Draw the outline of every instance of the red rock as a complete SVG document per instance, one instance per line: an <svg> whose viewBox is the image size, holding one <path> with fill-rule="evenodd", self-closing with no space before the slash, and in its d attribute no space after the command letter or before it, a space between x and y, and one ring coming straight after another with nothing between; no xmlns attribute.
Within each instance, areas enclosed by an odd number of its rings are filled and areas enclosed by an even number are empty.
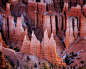
<svg viewBox="0 0 86 69"><path fill-rule="evenodd" d="M38 26L37 24L38 28L38 30L39 28L42 33L43 31L43 14L39 13L38 14Z"/></svg>
<svg viewBox="0 0 86 69"><path fill-rule="evenodd" d="M2 26L3 33L3 37L7 38L6 37L6 25L5 27L6 22L6 18L3 18L3 28Z"/></svg>
<svg viewBox="0 0 86 69"><path fill-rule="evenodd" d="M58 30L60 33L62 26L62 16L61 15L57 15L57 22Z"/></svg>
<svg viewBox="0 0 86 69"><path fill-rule="evenodd" d="M18 0L8 0L9 2L10 3L12 4L10 5L17 5L18 4Z"/></svg>
<svg viewBox="0 0 86 69"><path fill-rule="evenodd" d="M86 17L86 3L83 7L83 12Z"/></svg>
<svg viewBox="0 0 86 69"><path fill-rule="evenodd" d="M66 25L67 19L69 13L68 12L68 3L64 3L63 12L62 10L63 22L63 29L66 29Z"/></svg>
<svg viewBox="0 0 86 69"><path fill-rule="evenodd" d="M77 6L75 7L71 7L71 9L69 13L70 16L74 16L78 17L82 16L81 7L81 6L77 4Z"/></svg>
<svg viewBox="0 0 86 69"><path fill-rule="evenodd" d="M85 28L86 24L86 21L85 23L86 18L83 16L81 17L80 28L80 37L86 36L86 31L85 33L86 30L86 26Z"/></svg>
<svg viewBox="0 0 86 69"><path fill-rule="evenodd" d="M24 30L21 23L21 17L17 17L17 22L15 30L15 37L14 37L16 41L23 41L23 34ZM16 30L17 30L17 31L16 32Z"/></svg>
<svg viewBox="0 0 86 69"><path fill-rule="evenodd" d="M41 51L40 46L40 41L38 40L36 40L36 56L41 57L41 54L40 49Z"/></svg>
<svg viewBox="0 0 86 69"><path fill-rule="evenodd" d="M74 36L76 40L78 36L78 29L77 20L78 19L74 18Z"/></svg>
<svg viewBox="0 0 86 69"><path fill-rule="evenodd" d="M42 13L46 12L46 3L41 2L36 4L39 6L37 8L39 9L37 11Z"/></svg>
<svg viewBox="0 0 86 69"><path fill-rule="evenodd" d="M40 44L40 43L37 39L34 33L34 32L33 30L32 35L30 46L30 54L35 55L37 54L40 58L39 52ZM38 51L36 51L37 48L36 47L38 47ZM37 46L37 45L38 45L39 46Z"/></svg>
<svg viewBox="0 0 86 69"><path fill-rule="evenodd" d="M51 16L51 19L52 31L53 34L56 35L56 25L55 16Z"/></svg>
<svg viewBox="0 0 86 69"><path fill-rule="evenodd" d="M35 22L35 30L38 28L37 21L38 23L37 19L38 21L38 16L36 12L34 12Z"/></svg>
<svg viewBox="0 0 86 69"><path fill-rule="evenodd" d="M23 42L21 49L21 53L29 53L30 47L30 42L31 41L27 40L26 35L25 36Z"/></svg>
<svg viewBox="0 0 86 69"><path fill-rule="evenodd" d="M25 23L24 22L24 17L22 13L21 18L21 24Z"/></svg>
<svg viewBox="0 0 86 69"><path fill-rule="evenodd" d="M66 29L66 22L65 15L61 15L63 16L63 29Z"/></svg>
<svg viewBox="0 0 86 69"><path fill-rule="evenodd" d="M11 16L10 7L10 3L6 3L6 10L5 15L6 17Z"/></svg>
<svg viewBox="0 0 86 69"><path fill-rule="evenodd" d="M52 4L46 4L47 10L47 11L52 10L50 11L54 11L54 3L50 3Z"/></svg>
<svg viewBox="0 0 86 69"><path fill-rule="evenodd" d="M65 15L69 14L68 13L68 3L64 2L64 5L62 13L65 12Z"/></svg>
<svg viewBox="0 0 86 69"><path fill-rule="evenodd" d="M83 5L84 1L82 0L78 0L78 2L76 3L80 4L80 5L82 9Z"/></svg>
<svg viewBox="0 0 86 69"><path fill-rule="evenodd" d="M34 1L28 1L28 17L30 17L31 18L33 22L35 22L35 18L33 17L34 15L34 11L37 11L37 3Z"/></svg>
<svg viewBox="0 0 86 69"><path fill-rule="evenodd" d="M26 36L27 40L29 40L27 28L24 32L24 36Z"/></svg>
<svg viewBox="0 0 86 69"><path fill-rule="evenodd" d="M40 46L41 44L40 49L41 47L40 54L41 52L40 57L40 58L44 58L44 50L43 41L43 39L41 43Z"/></svg>
<svg viewBox="0 0 86 69"><path fill-rule="evenodd" d="M50 16L48 15L43 15L43 33L47 28L48 33L48 37L52 36L51 35L51 27L50 20Z"/></svg>
<svg viewBox="0 0 86 69"><path fill-rule="evenodd" d="M8 47L3 40L1 35L1 31L0 34L0 42L1 42L3 47L8 48Z"/></svg>
<svg viewBox="0 0 86 69"><path fill-rule="evenodd" d="M7 20L6 18L3 18L3 27L2 27L4 39L5 37L7 41L8 37L8 31Z"/></svg>
<svg viewBox="0 0 86 69"><path fill-rule="evenodd" d="M47 29L45 30L45 32L44 32L44 38L43 38L42 43L44 44L42 46L43 46L43 50L44 50L44 58L48 60L49 59L49 53L51 53L49 52L50 50L48 48L49 48L49 38L48 38L48 32L47 32ZM48 50L47 49L48 49Z"/></svg>
<svg viewBox="0 0 86 69"><path fill-rule="evenodd" d="M4 55L2 49L2 43L0 41L0 64L1 62L0 67L1 68L3 69L5 65L5 60Z"/></svg>
<svg viewBox="0 0 86 69"><path fill-rule="evenodd" d="M40 0L41 3L43 3L43 0Z"/></svg>
<svg viewBox="0 0 86 69"><path fill-rule="evenodd" d="M15 26L14 21L14 17L9 16L9 32L10 42L13 42L14 36L14 32Z"/></svg>
<svg viewBox="0 0 86 69"><path fill-rule="evenodd" d="M66 50L74 41L73 31L72 22L72 18L68 18L66 28L66 33L65 40Z"/></svg>
<svg viewBox="0 0 86 69"><path fill-rule="evenodd" d="M53 33L52 32L51 37L49 41L51 54L51 60L53 64L58 63L58 59L56 51L56 43L53 37Z"/></svg>

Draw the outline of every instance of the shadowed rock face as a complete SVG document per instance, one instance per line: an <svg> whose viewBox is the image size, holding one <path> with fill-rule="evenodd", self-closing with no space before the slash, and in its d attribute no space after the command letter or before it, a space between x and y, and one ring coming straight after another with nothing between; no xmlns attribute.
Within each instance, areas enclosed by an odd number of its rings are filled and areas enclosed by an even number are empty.
<svg viewBox="0 0 86 69"><path fill-rule="evenodd" d="M5 6L7 5L5 4L9 1L7 0L1 0L2 4Z"/></svg>
<svg viewBox="0 0 86 69"><path fill-rule="evenodd" d="M30 66L30 69L33 64L39 69L44 61L47 62L47 61L51 62L48 64L58 64L59 68L63 69L63 65L66 65L63 61L61 57L63 57L64 58L66 63L71 67L75 67L76 68L82 65L83 67L85 62L85 57L84 53L86 53L85 49L86 33L86 27L85 29L86 23L86 17L85 11L86 13L86 7L84 4L85 0L28 0L30 1L26 0L0 0L2 3L0 1L0 31L3 33L2 38L0 33L0 42L2 42L2 45L4 53L6 59L12 62L12 64L14 64L18 66L18 61L19 63L19 68L22 69L26 66L24 65ZM29 56L31 60L31 63L27 65L26 58ZM7 3L6 4L6 10L3 9L5 5L3 4ZM38 65L39 60L41 63L41 65ZM4 37L5 42L3 40ZM5 2L10 2L8 3ZM66 56L67 53L67 58ZM6 44L4 43L6 42ZM8 44L8 48L7 46ZM4 48L5 47L7 48ZM12 49L9 49L10 48Z"/></svg>
<svg viewBox="0 0 86 69"><path fill-rule="evenodd" d="M0 31L1 31L3 23L3 18L0 14Z"/></svg>

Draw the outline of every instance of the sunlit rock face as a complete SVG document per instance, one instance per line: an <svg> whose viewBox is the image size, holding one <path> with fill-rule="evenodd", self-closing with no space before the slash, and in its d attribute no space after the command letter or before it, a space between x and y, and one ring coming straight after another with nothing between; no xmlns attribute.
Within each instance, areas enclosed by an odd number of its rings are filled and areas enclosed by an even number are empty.
<svg viewBox="0 0 86 69"><path fill-rule="evenodd" d="M81 10L81 6L77 4L77 6L75 7L71 7L71 9L69 15L71 16L75 16L80 17L82 15ZM73 14L73 12L74 12L74 13Z"/></svg>
<svg viewBox="0 0 86 69"><path fill-rule="evenodd" d="M29 50L30 44L30 43L31 42L27 41L26 35L25 35L22 46L21 51L23 53L28 53L30 49Z"/></svg>
<svg viewBox="0 0 86 69"><path fill-rule="evenodd" d="M31 69L36 67L36 69L40 69L44 67L43 65L46 63L49 68L50 64L53 68L53 69L57 69L57 65L59 69L67 69L68 67L68 66L76 69L77 68L80 66L84 66L85 58L86 56L84 55L86 51L85 52L86 33L86 27L85 29L86 23L86 9L85 0L44 0L9 0L6 2L6 0L0 0L0 43L0 50L4 52L3 53L5 57L5 62L9 61L11 64L11 68L14 69L14 67L20 69L28 68L29 67ZM76 62L77 60L78 64ZM64 63L63 61L64 58ZM6 3L6 5L4 4ZM1 44L2 42L2 46Z"/></svg>
<svg viewBox="0 0 86 69"><path fill-rule="evenodd" d="M44 15L43 18L44 18L43 21L44 19L43 24L43 30L44 32L47 28L48 33L48 37L52 36L51 35L51 27L50 20L50 16L48 15Z"/></svg>
<svg viewBox="0 0 86 69"><path fill-rule="evenodd" d="M83 15L81 18L80 29L80 35L81 37L86 36L86 32L85 34L86 28L85 30L86 23L86 19Z"/></svg>
<svg viewBox="0 0 86 69"><path fill-rule="evenodd" d="M55 16L52 16L51 19L52 31L53 34L56 35L56 25ZM61 29L60 28L60 30L61 30Z"/></svg>
<svg viewBox="0 0 86 69"><path fill-rule="evenodd" d="M70 44L74 42L73 30L72 23L72 18L70 18L67 20L66 28L66 32L65 36L66 34L65 41L66 48L68 48L68 46L72 45Z"/></svg>
<svg viewBox="0 0 86 69"><path fill-rule="evenodd" d="M15 35L14 37L16 41L23 41L23 34L24 30L21 23L21 17L17 17L17 24L14 31ZM17 30L17 31L16 32L16 30ZM21 35L21 36L20 37L20 35Z"/></svg>

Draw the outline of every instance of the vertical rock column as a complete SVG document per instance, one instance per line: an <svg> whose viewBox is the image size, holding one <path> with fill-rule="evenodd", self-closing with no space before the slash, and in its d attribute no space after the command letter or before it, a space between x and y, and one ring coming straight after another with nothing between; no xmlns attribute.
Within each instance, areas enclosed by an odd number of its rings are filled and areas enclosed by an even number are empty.
<svg viewBox="0 0 86 69"><path fill-rule="evenodd" d="M8 31L7 20L6 18L3 18L3 25L2 29L3 31L3 35L6 40L8 39Z"/></svg>
<svg viewBox="0 0 86 69"><path fill-rule="evenodd" d="M86 36L86 19L83 15L81 18L80 27L80 37Z"/></svg>
<svg viewBox="0 0 86 69"><path fill-rule="evenodd" d="M65 40L66 49L68 49L69 45L69 28L68 19L67 22L67 26L66 24L67 28L66 29Z"/></svg>
<svg viewBox="0 0 86 69"><path fill-rule="evenodd" d="M51 19L52 31L53 34L56 35L56 25L55 16L51 16Z"/></svg>
<svg viewBox="0 0 86 69"><path fill-rule="evenodd" d="M38 14L38 30L39 28L42 33L43 31L43 14L39 13Z"/></svg>
<svg viewBox="0 0 86 69"><path fill-rule="evenodd" d="M40 42L39 39L38 41L36 37L36 56L41 57L40 46Z"/></svg>
<svg viewBox="0 0 86 69"><path fill-rule="evenodd" d="M37 25L38 21L38 15L35 11L34 13L35 21L35 31L38 27L38 23Z"/></svg>
<svg viewBox="0 0 86 69"><path fill-rule="evenodd" d="M46 29L44 33L44 37L42 41L44 54L44 58L48 60L49 58L50 49L49 48L49 41L47 29Z"/></svg>
<svg viewBox="0 0 86 69"><path fill-rule="evenodd" d="M23 41L23 36L24 30L21 23L21 17L17 17L17 22L15 30L15 37L13 37L17 40L15 41Z"/></svg>
<svg viewBox="0 0 86 69"><path fill-rule="evenodd" d="M68 18L67 21L66 29L66 33L65 36L66 34L65 41L66 49L68 49L68 48L74 41L73 31L72 22L72 18Z"/></svg>
<svg viewBox="0 0 86 69"><path fill-rule="evenodd" d="M63 29L66 29L66 25L68 13L68 3L64 3L63 12L62 10L63 22Z"/></svg>
<svg viewBox="0 0 86 69"><path fill-rule="evenodd" d="M10 42L12 42L14 37L14 32L15 26L14 21L14 17L9 16L9 30Z"/></svg>
<svg viewBox="0 0 86 69"><path fill-rule="evenodd" d="M3 18L3 28L2 26L3 33L3 37L6 38L6 18Z"/></svg>
<svg viewBox="0 0 86 69"><path fill-rule="evenodd" d="M46 11L46 3L43 3L42 1L38 3L38 8L37 6L38 10L36 11L43 13L47 12Z"/></svg>
<svg viewBox="0 0 86 69"><path fill-rule="evenodd" d="M28 47L30 47L30 43L28 39L27 41L26 34L23 41L23 43L21 49L21 53L29 53L30 48Z"/></svg>
<svg viewBox="0 0 86 69"><path fill-rule="evenodd" d="M62 14L63 18L63 29L65 29L66 25L65 14Z"/></svg>
<svg viewBox="0 0 86 69"><path fill-rule="evenodd" d="M47 28L48 36L49 38L51 35L51 27L50 20L50 16L48 15L43 15L43 33Z"/></svg>
<svg viewBox="0 0 86 69"><path fill-rule="evenodd" d="M75 38L74 40L73 29L73 18L70 18L68 22L69 24L69 43L70 45L74 42Z"/></svg>
<svg viewBox="0 0 86 69"><path fill-rule="evenodd" d="M51 37L49 41L51 54L51 61L53 64L58 63L58 59L56 51L56 43L53 37L53 33L52 32Z"/></svg>
<svg viewBox="0 0 86 69"><path fill-rule="evenodd" d="M6 3L6 10L5 15L6 17L11 16L10 7L10 3Z"/></svg>
<svg viewBox="0 0 86 69"><path fill-rule="evenodd" d="M32 35L30 46L30 53L33 55L38 55L36 56L40 57L40 41L38 41L34 33L34 32L33 30Z"/></svg>
<svg viewBox="0 0 86 69"><path fill-rule="evenodd" d="M30 17L34 23L35 21L35 17L33 17L34 15L34 11L37 11L37 3L34 1L28 1L28 17Z"/></svg>
<svg viewBox="0 0 86 69"><path fill-rule="evenodd" d="M76 40L78 36L78 29L77 20L78 19L74 18L74 36Z"/></svg>
<svg viewBox="0 0 86 69"><path fill-rule="evenodd" d="M86 3L83 7L83 12L86 17Z"/></svg>
<svg viewBox="0 0 86 69"><path fill-rule="evenodd" d="M33 55L35 54L35 48L36 50L35 45L35 40L36 42L35 38L34 31L32 31L32 35L30 45L30 49L29 53Z"/></svg>
<svg viewBox="0 0 86 69"><path fill-rule="evenodd" d="M41 49L40 52L40 58L44 58L44 48L43 44L44 46L43 40L42 38L42 41L40 45L41 45L40 48Z"/></svg>
<svg viewBox="0 0 86 69"><path fill-rule="evenodd" d="M57 15L57 22L58 30L60 33L62 26L62 16L61 15Z"/></svg>

